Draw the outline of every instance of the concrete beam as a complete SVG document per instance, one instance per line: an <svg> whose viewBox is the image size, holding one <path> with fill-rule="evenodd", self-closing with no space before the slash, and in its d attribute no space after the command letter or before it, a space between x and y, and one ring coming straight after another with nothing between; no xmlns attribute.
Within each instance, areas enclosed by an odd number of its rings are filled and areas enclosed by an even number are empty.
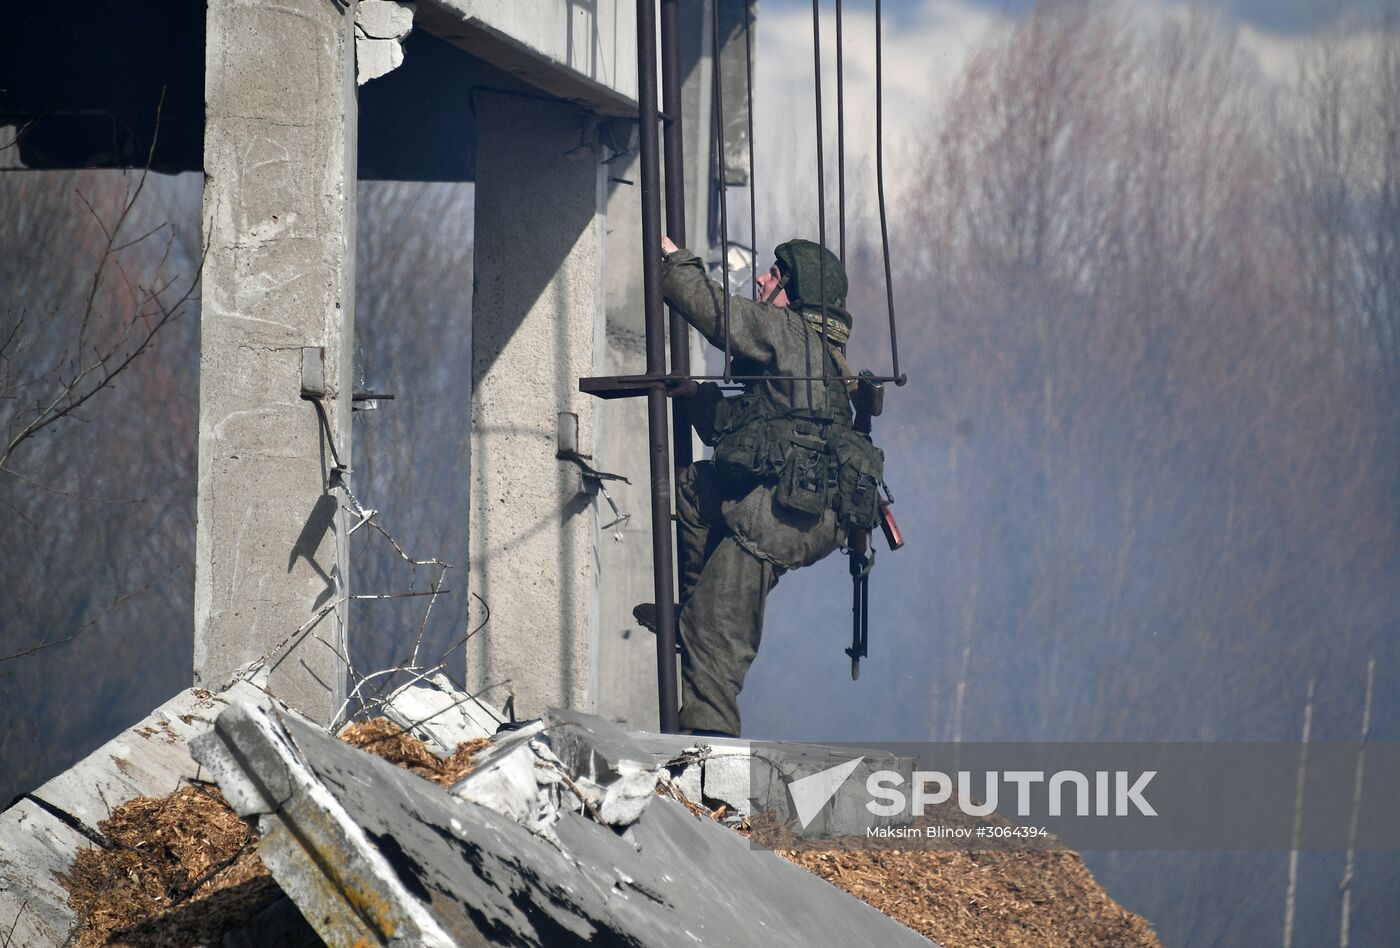
<svg viewBox="0 0 1400 948"><path fill-rule="evenodd" d="M287 0L272 6L253 0L209 0L207 16L204 220L208 251L203 273L195 612L195 681L214 688L251 659L270 658L272 692L315 720L329 721L344 693L344 639L345 550L341 504L327 483L334 460L312 403L301 398L303 349L318 349L324 360L325 405L335 448L347 465L351 454L350 397L352 353L356 113L353 2L344 9L329 0Z"/></svg>
<svg viewBox="0 0 1400 948"><path fill-rule="evenodd" d="M594 355L602 322L604 229L601 194L604 171L592 117L571 105L483 91L477 95L478 136L473 319L469 586L489 608L490 623L470 640L466 664L470 691L510 680L487 697L498 704L514 693L518 715L533 716L551 704L585 708L592 706L588 675L594 498L574 465L555 458L559 412L577 415L580 445L592 444L593 399L578 392L578 379L595 372ZM474 599L473 622L487 616Z"/></svg>
<svg viewBox="0 0 1400 948"><path fill-rule="evenodd" d="M416 20L419 26L547 93L579 104L599 114L636 117L637 76L635 10L632 3L583 3L567 0L421 0Z"/></svg>
<svg viewBox="0 0 1400 948"><path fill-rule="evenodd" d="M636 797L625 835L607 823L608 799L596 808L604 822L594 822L571 805L534 800L554 817L547 834L529 829L535 806L520 820L466 798L494 766L484 751L475 770L449 792L313 728L264 709L234 706L221 713L213 730L196 740L195 753L240 816L256 817L263 840L258 851L279 884L328 944L452 945L456 946L590 944L627 945L876 945L898 948L927 948L934 943L770 851L753 848L744 837L648 789ZM550 776L557 759L506 735L500 742L526 764L531 782ZM492 798L508 794L511 786L501 783ZM557 770L575 786L580 776Z"/></svg>

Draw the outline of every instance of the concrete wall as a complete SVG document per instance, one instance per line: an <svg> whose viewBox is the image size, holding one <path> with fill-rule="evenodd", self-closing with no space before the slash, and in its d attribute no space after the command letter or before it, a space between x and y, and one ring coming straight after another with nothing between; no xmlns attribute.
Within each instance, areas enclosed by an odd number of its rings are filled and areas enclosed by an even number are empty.
<svg viewBox="0 0 1400 948"><path fill-rule="evenodd" d="M593 398L578 393L578 378L594 373L595 339L602 321L605 216L602 203L603 167L593 119L572 105L484 91L477 95L478 140L475 233L471 431L470 590L489 607L490 622L468 644L467 685L473 691L509 679L486 696L497 706L514 693L517 715L539 715L550 703L585 709L593 705L588 680L594 501L574 465L555 459L557 413L570 410L579 416L579 445L592 444ZM473 624L487 616L479 601L472 600Z"/></svg>
<svg viewBox="0 0 1400 948"><path fill-rule="evenodd" d="M636 604L654 600L652 561L647 408L645 398L598 400L595 409L594 453L598 467L629 477L631 484L611 483L608 488L624 514L630 515L626 523L599 533L594 595L597 617L592 669L597 713L634 727L658 728L655 637L635 624L631 610ZM608 254L606 328L600 373L604 375L644 373L646 367L640 234L639 187L613 184L608 202ZM635 155L630 161L613 165L615 176L638 182L640 162ZM614 518L609 507L598 511L604 525Z"/></svg>
<svg viewBox="0 0 1400 948"><path fill-rule="evenodd" d="M328 412L340 457L350 458L350 342L353 332L355 148L354 3L344 12L329 0L209 0L207 20L204 219L208 253L203 275L195 621L195 682L209 687L225 680L239 665L269 653L343 593L342 515L337 497L325 489L332 459L311 403L300 398L303 347L324 347ZM342 698L345 672L330 647L343 651L343 609L335 609L276 654L270 684L278 696L315 719L327 721Z"/></svg>

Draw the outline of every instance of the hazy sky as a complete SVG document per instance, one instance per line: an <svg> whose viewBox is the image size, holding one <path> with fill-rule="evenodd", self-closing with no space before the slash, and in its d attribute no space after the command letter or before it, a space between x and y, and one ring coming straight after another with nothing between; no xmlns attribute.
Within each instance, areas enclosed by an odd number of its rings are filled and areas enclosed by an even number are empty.
<svg viewBox="0 0 1400 948"><path fill-rule="evenodd" d="M905 171L918 164L910 159L936 128L939 107L970 54L984 37L1033 8L1033 0L885 0L883 30L886 172L892 194L910 183ZM815 203L803 197L815 193L814 167L804 157L814 153L811 0L760 0L759 37L756 58L756 178L759 183L759 243L773 234L812 230L815 224ZM1256 60L1264 77L1290 82L1296 74L1298 52L1321 30L1350 27L1378 7L1376 0L1194 0L1199 7L1220 12L1226 25L1235 25L1241 53ZM874 147L874 0L843 0L848 179L856 196L852 201L853 228L858 233L874 222L858 218L875 208L868 200ZM834 0L821 0L827 172L834 166L835 112ZM1145 21L1182 12L1192 0L1124 0ZM735 221L734 236L746 237L747 221ZM1380 0L1395 7L1400 13L1400 0ZM1348 42L1365 40L1357 33Z"/></svg>
<svg viewBox="0 0 1400 948"><path fill-rule="evenodd" d="M1262 31L1281 34L1306 33L1343 17L1349 13L1375 8L1373 0L1246 0L1197 0L1202 7L1219 10L1242 23ZM911 19L918 20L927 8L947 5L919 0L885 0L883 6L894 23L903 23ZM980 8L994 14L1014 14L1028 10L1034 6L1034 0L968 0L967 6ZM809 0L761 0L762 13L800 8L810 10ZM873 0L846 0L844 8L855 9L873 6ZM1174 5L1185 6L1190 0L1168 0ZM824 6L832 6L832 0L824 0Z"/></svg>

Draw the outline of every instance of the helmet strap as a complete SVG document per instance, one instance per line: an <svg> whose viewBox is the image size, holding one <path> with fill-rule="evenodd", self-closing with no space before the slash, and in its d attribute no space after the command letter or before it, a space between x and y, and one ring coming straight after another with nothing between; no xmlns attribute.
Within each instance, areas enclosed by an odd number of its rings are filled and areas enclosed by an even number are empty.
<svg viewBox="0 0 1400 948"><path fill-rule="evenodd" d="M789 281L790 275L782 272L780 267L780 277L775 283L769 293L759 301L763 303L771 303L785 288Z"/></svg>

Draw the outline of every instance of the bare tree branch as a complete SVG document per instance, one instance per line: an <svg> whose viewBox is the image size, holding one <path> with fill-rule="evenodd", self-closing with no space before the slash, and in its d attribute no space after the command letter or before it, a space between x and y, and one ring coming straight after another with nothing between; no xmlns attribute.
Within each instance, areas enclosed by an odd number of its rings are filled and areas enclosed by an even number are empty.
<svg viewBox="0 0 1400 948"><path fill-rule="evenodd" d="M183 567L175 567L166 573L152 579L139 588L122 594L114 598L95 615L61 638L51 639L46 636L40 643L4 656L0 656L0 664L21 658L31 656L52 648L72 642L84 632L95 625L116 609L152 588L162 581L181 571Z"/></svg>

